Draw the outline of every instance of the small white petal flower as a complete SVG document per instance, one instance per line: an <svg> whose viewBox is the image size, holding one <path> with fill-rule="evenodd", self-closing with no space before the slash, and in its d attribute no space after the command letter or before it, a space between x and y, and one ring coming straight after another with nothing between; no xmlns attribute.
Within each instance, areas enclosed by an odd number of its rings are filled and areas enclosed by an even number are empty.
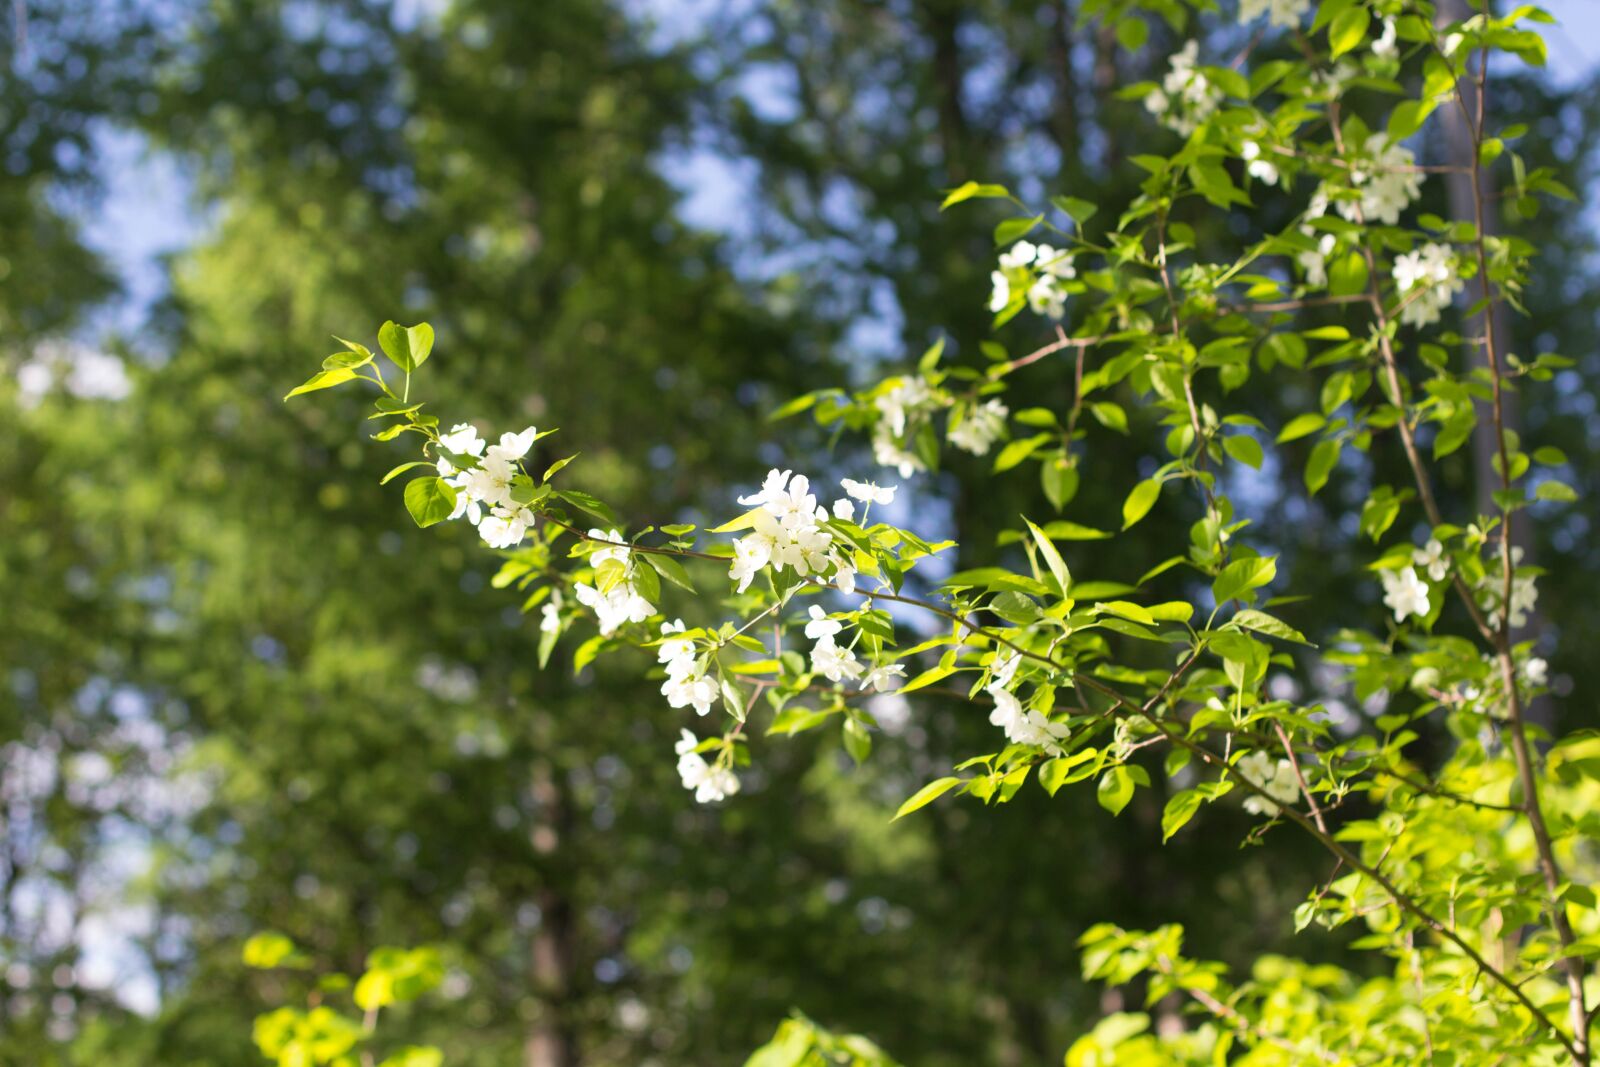
<svg viewBox="0 0 1600 1067"><path fill-rule="evenodd" d="M454 425L447 434L441 435L439 442L441 447L458 455L479 457L484 451L485 443L474 426L467 422Z"/></svg>
<svg viewBox="0 0 1600 1067"><path fill-rule="evenodd" d="M886 505L893 501L897 486L881 487L871 482L861 482L843 478L840 484L849 496L864 503Z"/></svg>
<svg viewBox="0 0 1600 1067"><path fill-rule="evenodd" d="M843 629L843 624L837 620L830 619L819 605L811 605L808 610L809 621L804 628L804 632L807 638L815 641L831 638Z"/></svg>
<svg viewBox="0 0 1600 1067"><path fill-rule="evenodd" d="M1379 571L1385 590L1384 602L1394 613L1397 621L1404 621L1408 616L1425 617L1430 610L1428 585L1416 573L1414 567L1408 566L1398 571L1389 570Z"/></svg>
<svg viewBox="0 0 1600 1067"><path fill-rule="evenodd" d="M850 649L836 645L830 637L825 637L816 644L811 653L811 663L813 671L823 675L836 684L847 679L853 681L861 676L863 669Z"/></svg>
<svg viewBox="0 0 1600 1067"><path fill-rule="evenodd" d="M520 434L507 432L502 434L498 443L487 450L488 455L512 464L521 459L528 453L537 434L536 427L529 426Z"/></svg>
<svg viewBox="0 0 1600 1067"><path fill-rule="evenodd" d="M835 518L846 521L852 521L854 517L854 504L850 499L841 498L836 500L832 506L832 513Z"/></svg>
<svg viewBox="0 0 1600 1067"><path fill-rule="evenodd" d="M1436 538L1430 538L1423 548L1417 549L1413 552L1413 561L1417 566L1425 568L1429 578L1433 581L1442 581L1448 573L1450 560L1444 555L1442 543Z"/></svg>
<svg viewBox="0 0 1600 1067"><path fill-rule="evenodd" d="M879 692L883 692L898 686L903 679L905 672L905 666L900 663L892 663L873 667L863 678L860 687L863 691L869 688Z"/></svg>

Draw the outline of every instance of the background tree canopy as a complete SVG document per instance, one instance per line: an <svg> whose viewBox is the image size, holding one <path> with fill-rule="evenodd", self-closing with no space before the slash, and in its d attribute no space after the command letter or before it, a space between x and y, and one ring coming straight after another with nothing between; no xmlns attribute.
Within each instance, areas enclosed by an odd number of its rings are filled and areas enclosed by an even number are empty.
<svg viewBox="0 0 1600 1067"><path fill-rule="evenodd" d="M851 476L871 465L859 444L792 427L780 453L766 415L789 395L867 379L942 337L958 352L986 339L994 214L938 212L941 191L970 179L1120 202L1143 176L1128 158L1164 132L1120 88L1156 76L1180 38L1152 21L1150 43L1129 53L1074 0L747 0L729 5L547 0L97 3L41 0L8 13L0 108L0 664L0 1062L26 1064L256 1063L250 1021L285 990L238 961L250 933L278 929L328 965L356 972L375 945L442 945L444 991L394 1024L463 1065L738 1063L791 1009L871 1036L910 1064L1049 1063L1114 1002L1079 978L1077 940L1093 922L1187 924L1194 954L1242 965L1287 945L1301 889L1278 872L1321 861L1312 844L1274 833L1235 853L1250 820L1220 806L1160 849L1160 802L1144 795L1114 824L1087 793L1026 794L1007 812L946 805L889 825L908 785L937 775L989 725L961 703L885 725L899 738L857 769L830 732L771 747L736 805L692 808L660 756L676 737L644 662L571 670L570 648L539 669L537 625L466 530L415 530L378 480L403 455L353 443L360 398L286 408L277 401L345 324L429 320L452 355L432 369L432 396L505 425L557 419L597 490L635 514L695 521L781 460ZM1565 350L1577 366L1522 393L1521 424L1567 454L1583 502L1527 545L1551 572L1536 628L1570 729L1600 725L1581 636L1600 631L1598 354ZM1241 485L1320 621L1354 610L1351 505L1401 473L1353 456L1312 501L1294 463ZM992 456L916 481L907 508L983 556L1011 515L1116 510L1141 471L1137 424L1125 449L1100 449L1065 482L986 481ZM1594 335L1598 302L1592 221L1579 198L1521 224L1540 252L1514 336L1527 351ZM1576 190L1591 190L1600 93L1570 69L1561 78L1508 75L1493 90L1496 115L1534 127L1527 150ZM128 202L127 161L181 174L184 242L160 261L160 297L145 301L100 219L108 198ZM1096 569L1132 580L1156 551L1152 522L1109 547ZM1443 468L1442 494L1472 502L1488 483L1487 458L1463 448ZM1265 417L1309 402L1252 382L1242 402ZM1340 931L1317 935L1316 955L1355 965ZM1071 390L1065 363L1035 378L1044 395ZM1227 240L1234 220L1218 210L1196 244ZM1210 49L1242 48L1251 28L1227 25ZM1295 209L1265 196L1255 210L1285 226ZM1050 336L1018 323L1013 355ZM1444 160L1453 148L1439 133L1418 154Z"/></svg>

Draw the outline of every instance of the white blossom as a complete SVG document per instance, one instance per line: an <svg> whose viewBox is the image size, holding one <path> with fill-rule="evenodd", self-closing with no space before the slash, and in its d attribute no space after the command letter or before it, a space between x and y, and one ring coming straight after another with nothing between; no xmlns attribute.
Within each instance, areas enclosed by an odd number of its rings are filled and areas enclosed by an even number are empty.
<svg viewBox="0 0 1600 1067"><path fill-rule="evenodd" d="M1021 663L1021 656L1019 652L1009 650L1003 653L997 653L990 666L991 678L989 685L1009 689Z"/></svg>
<svg viewBox="0 0 1600 1067"><path fill-rule="evenodd" d="M1398 256L1392 269L1397 289L1404 299L1401 314L1402 323L1420 327L1438 322L1442 312L1465 285L1456 272L1453 258L1448 247L1430 241L1420 249Z"/></svg>
<svg viewBox="0 0 1600 1067"><path fill-rule="evenodd" d="M1262 158L1260 145L1255 141L1246 139L1241 146L1241 156L1247 163L1247 174L1269 185L1276 185L1280 176L1278 168L1267 159Z"/></svg>
<svg viewBox="0 0 1600 1067"><path fill-rule="evenodd" d="M1408 566L1400 570L1381 570L1380 574L1385 590L1384 602L1394 613L1397 621L1404 621L1408 616L1425 617L1430 610L1428 585L1417 574L1413 567Z"/></svg>
<svg viewBox="0 0 1600 1067"><path fill-rule="evenodd" d="M1073 279L1076 275L1073 253L1064 249L1059 250L1048 244L1037 245L1035 268L1043 274L1062 279Z"/></svg>
<svg viewBox="0 0 1600 1067"><path fill-rule="evenodd" d="M528 528L533 524L535 517L532 511L522 506L498 506L478 523L479 536L491 548L508 549L516 546L524 537Z"/></svg>
<svg viewBox="0 0 1600 1067"><path fill-rule="evenodd" d="M723 800L739 792L739 781L730 769L710 764L698 753L694 751L699 742L692 732L685 728L674 748L679 757L677 767L683 786L694 792L696 801L700 803L709 803Z"/></svg>
<svg viewBox="0 0 1600 1067"><path fill-rule="evenodd" d="M1238 19L1241 24L1253 21L1264 13L1268 13L1271 26L1290 28L1298 26L1311 5L1311 0L1241 0Z"/></svg>
<svg viewBox="0 0 1600 1067"><path fill-rule="evenodd" d="M720 688L715 679L703 673L693 673L691 662L689 673L676 677L670 675L660 690L673 708L692 706L697 714L701 716L708 714L712 705L720 698Z"/></svg>
<svg viewBox="0 0 1600 1067"><path fill-rule="evenodd" d="M1030 309L1036 314L1045 315L1053 319L1059 319L1064 315L1067 293L1061 286L1057 278L1049 274L1039 274L1028 288L1027 297Z"/></svg>
<svg viewBox="0 0 1600 1067"><path fill-rule="evenodd" d="M457 455L477 457L483 454L486 443L471 423L459 423L452 427L450 431L439 438L440 447ZM448 459L441 462L448 463Z"/></svg>
<svg viewBox="0 0 1600 1067"><path fill-rule="evenodd" d="M1170 57L1170 68L1159 89L1152 89L1144 100L1145 108L1176 133L1186 137L1215 112L1224 95L1197 69L1198 41L1190 40L1184 47Z"/></svg>
<svg viewBox="0 0 1600 1067"><path fill-rule="evenodd" d="M805 637L814 641L830 640L843 629L843 624L837 620L829 618L819 605L811 605L808 610L809 621L804 628Z"/></svg>
<svg viewBox="0 0 1600 1067"><path fill-rule="evenodd" d="M895 468L903 479L919 471L926 470L926 465L921 458L912 451L901 446L885 424L880 422L874 432L873 441L874 459L879 465Z"/></svg>
<svg viewBox="0 0 1600 1067"><path fill-rule="evenodd" d="M1271 817L1278 815L1281 806L1293 803L1299 798L1300 792L1291 763L1286 759L1274 760L1266 751L1254 750L1236 762L1235 768L1243 778L1261 788L1268 796L1252 794L1244 800L1244 807L1249 813Z"/></svg>
<svg viewBox="0 0 1600 1067"><path fill-rule="evenodd" d="M880 487L871 482L861 482L849 479L842 479L840 484L849 496L864 503L886 505L893 501L897 486Z"/></svg>
<svg viewBox="0 0 1600 1067"><path fill-rule="evenodd" d="M664 639L658 647L658 662L665 665L669 676L688 674L692 671L696 657L695 645L692 640L671 637L670 635L685 633L685 627L682 618L660 624L660 632Z"/></svg>
<svg viewBox="0 0 1600 1067"><path fill-rule="evenodd" d="M1009 741L1016 744L1042 748L1051 755L1064 755L1064 750L1059 743L1071 733L1067 724L1053 722L1036 710L1025 710L1016 696L1001 686L991 684L987 690L996 703L989 717L991 724L1001 727Z"/></svg>
<svg viewBox="0 0 1600 1067"><path fill-rule="evenodd" d="M1348 221L1382 222L1395 226L1401 212L1421 194L1421 176L1414 171L1415 157L1410 150L1399 144L1389 144L1386 133L1372 133L1365 143L1365 151L1372 156L1370 163L1360 164L1351 170L1350 184L1361 192L1359 199L1338 201L1336 208Z"/></svg>
<svg viewBox="0 0 1600 1067"><path fill-rule="evenodd" d="M579 602L594 611L601 635L608 635L625 623L646 621L655 611L654 606L639 593L634 581L635 567L632 550L625 544L619 531L592 529L587 533L591 540L606 543L591 553L590 563L597 568L604 563L614 561L623 565L624 577L604 593L588 583L579 583L574 586L574 592Z"/></svg>
<svg viewBox="0 0 1600 1067"><path fill-rule="evenodd" d="M1413 561L1416 566L1425 568L1429 578L1433 581L1442 581L1447 575L1449 568L1449 558L1445 555L1441 542L1436 538L1430 538L1423 547L1413 551Z"/></svg>
<svg viewBox="0 0 1600 1067"><path fill-rule="evenodd" d="M1477 587L1477 597L1481 606L1488 611L1490 624L1499 630L1506 612L1501 609L1504 587L1503 570L1504 548L1502 544ZM1518 575L1513 571L1510 611L1510 625L1515 628L1525 626L1538 598L1538 592L1533 575ZM1524 553L1520 546L1512 546L1512 564L1514 568L1521 564Z"/></svg>
<svg viewBox="0 0 1600 1067"><path fill-rule="evenodd" d="M811 652L811 663L813 671L823 675L836 684L847 679L853 681L859 678L863 672L863 667L850 649L836 645L831 636L820 639Z"/></svg>
<svg viewBox="0 0 1600 1067"><path fill-rule="evenodd" d="M874 405L895 436L899 437L905 434L910 417L931 404L934 399L933 392L921 378L899 378L891 388L875 398Z"/></svg>
<svg viewBox="0 0 1600 1067"><path fill-rule="evenodd" d="M1379 58L1387 60L1396 58L1399 51L1397 41L1397 28L1394 18L1385 18L1383 24L1383 30L1381 35L1373 41L1371 48L1373 54Z"/></svg>
<svg viewBox="0 0 1600 1067"><path fill-rule="evenodd" d="M521 434L503 433L496 445L488 446L485 456L510 463L521 460L528 452L537 436L537 429L530 425Z"/></svg>
<svg viewBox="0 0 1600 1067"><path fill-rule="evenodd" d="M982 405L973 407L958 424L949 429L948 438L952 444L975 455L985 455L994 442L1003 434L1009 409L997 399L992 399Z"/></svg>
<svg viewBox="0 0 1600 1067"><path fill-rule="evenodd" d="M870 688L880 693L898 686L903 679L905 672L905 666L899 662L875 666L863 676L860 687L863 691Z"/></svg>
<svg viewBox="0 0 1600 1067"><path fill-rule="evenodd" d="M1546 660L1540 657L1531 657L1522 664L1522 675L1526 684L1536 687L1542 687L1548 685L1548 665Z"/></svg>
<svg viewBox="0 0 1600 1067"><path fill-rule="evenodd" d="M998 313L1004 310L1009 304L1011 300L1011 290L1009 277L1006 273L997 270L990 273L992 288L988 308L992 313Z"/></svg>
<svg viewBox="0 0 1600 1067"><path fill-rule="evenodd" d="M798 576L823 573L836 559L832 552L832 534L820 525L828 516L827 511L819 506L806 477L774 469L768 475L759 493L738 499L741 504L759 506L752 516L752 531L734 543L735 556L730 567L730 575L742 593L762 567L790 568Z"/></svg>
<svg viewBox="0 0 1600 1067"><path fill-rule="evenodd" d="M833 515L836 519L846 521L854 521L854 502L847 498L840 498L835 500L831 510Z"/></svg>
<svg viewBox="0 0 1600 1067"><path fill-rule="evenodd" d="M555 589L543 605L541 609L541 617L540 630L547 633L558 632L560 628L560 613L564 600L562 593L559 589Z"/></svg>
<svg viewBox="0 0 1600 1067"><path fill-rule="evenodd" d="M1026 268L1033 264L1041 249L1026 240L1017 241L1009 250L1000 254L998 262L1002 270L1011 271Z"/></svg>

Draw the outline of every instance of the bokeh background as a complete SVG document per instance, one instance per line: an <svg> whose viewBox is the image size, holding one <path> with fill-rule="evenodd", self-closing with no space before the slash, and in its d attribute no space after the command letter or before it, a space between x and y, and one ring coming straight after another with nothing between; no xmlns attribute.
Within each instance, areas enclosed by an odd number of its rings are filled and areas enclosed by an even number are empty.
<svg viewBox="0 0 1600 1067"><path fill-rule="evenodd" d="M962 359L986 336L993 211L937 212L940 191L969 177L1118 204L1138 179L1125 157L1170 137L1116 90L1153 74L1181 39L1161 24L1131 56L1066 0L19 0L0 16L0 1064L248 1065L252 1016L300 993L238 963L243 938L267 928L290 934L327 968L356 969L373 945L439 943L451 967L444 989L391 1024L461 1065L736 1064L791 1008L873 1036L909 1064L1048 1063L1112 1001L1079 980L1074 941L1091 922L1189 922L1192 952L1240 964L1291 946L1289 912L1326 863L1283 832L1241 850L1242 814L1213 810L1161 848L1157 791L1113 821L1080 789L1050 800L1031 788L1003 812L950 802L889 826L898 801L979 744L991 727L964 705L888 706L873 761L854 770L834 735L765 742L736 802L698 810L676 783L670 747L680 725L636 662L571 673L569 647L538 671L535 626L491 580L497 561L462 529L415 530L382 476L398 448L365 441L358 396L280 403L341 335L369 339L383 319L430 320L440 333L426 388L444 417L560 427L588 486L643 522L720 513L772 463L858 477L871 469L858 444L764 416L795 391L871 380L944 334ZM1578 367L1519 398L1525 434L1565 449L1587 500L1600 488L1593 190L1600 4L1566 0L1545 72L1496 71L1494 114L1532 127L1521 149L1581 193L1523 225L1543 254L1512 347L1573 356ZM1349 503L1397 477L1394 455L1348 456L1323 497L1306 499L1291 446L1237 494L1259 517L1256 536L1284 554L1298 627L1320 633L1374 615ZM1586 643L1600 628L1599 514L1585 503L1541 525L1535 551L1549 571L1534 629L1563 698L1544 713L1564 729L1600 724ZM908 486L906 518L983 560L1016 512L1047 513L1041 489L972 460ZM1159 432L1138 424L1124 446L1096 444L1067 517L1105 527ZM1161 557L1182 505L1105 549L1077 547L1098 576L1131 579ZM1465 448L1441 470L1450 511L1469 516L1481 477ZM1341 939L1305 934L1292 951L1350 964ZM1222 24L1204 43L1208 56L1235 53L1250 30ZM1066 371L1041 363L1028 387L1065 398ZM1310 191L1302 188L1259 207L1285 223ZM1306 398L1254 389L1262 419ZM1023 352L1043 327L1018 322L1003 339ZM1337 679L1323 671L1320 696L1346 715Z"/></svg>

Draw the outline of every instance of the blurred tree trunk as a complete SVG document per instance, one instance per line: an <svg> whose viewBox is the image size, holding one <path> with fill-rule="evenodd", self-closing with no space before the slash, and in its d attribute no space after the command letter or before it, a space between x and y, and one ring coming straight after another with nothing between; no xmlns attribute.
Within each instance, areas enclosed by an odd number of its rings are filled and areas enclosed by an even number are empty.
<svg viewBox="0 0 1600 1067"><path fill-rule="evenodd" d="M567 895L554 880L555 863L547 864L543 875L544 883L536 897L541 916L530 946L530 981L540 1006L529 1028L525 1046L524 1067L577 1067L579 1061L577 1039L573 1028L571 1006L574 953L573 910ZM552 859L570 830L570 811L552 768L542 761L534 769L533 797L536 813L532 843L536 853Z"/></svg>
<svg viewBox="0 0 1600 1067"><path fill-rule="evenodd" d="M1468 61L1468 76L1460 81L1462 107L1452 102L1440 109L1445 138L1445 162L1454 168L1471 168L1475 160L1475 141L1472 125L1478 113L1478 92L1473 73L1477 59ZM1498 445L1492 407L1481 401L1472 441L1477 511L1490 516L1499 510L1492 497L1501 480L1494 466ZM1503 366L1511 344L1510 310L1504 301L1497 301L1468 324L1468 336L1491 338ZM1452 218L1473 221L1476 214L1473 176L1462 169L1444 175ZM1479 172L1478 185L1485 204L1483 234L1487 239L1499 236L1498 181L1491 167ZM1536 565L1536 551L1524 512L1513 515L1510 543L1523 550L1522 564ZM1440 0L1436 12L1436 25L1443 26L1468 19L1479 11L1469 0ZM1506 431L1520 436L1522 428L1520 393L1508 388L1501 395L1501 423ZM1553 725L1550 701L1538 698L1529 708L1529 720L1546 727ZM1487 344L1468 342L1466 351L1474 369L1488 370ZM1527 625L1513 632L1516 639L1534 638L1542 629L1537 609L1529 612ZM1468 306L1479 301L1480 284L1476 279L1466 287L1461 297Z"/></svg>

